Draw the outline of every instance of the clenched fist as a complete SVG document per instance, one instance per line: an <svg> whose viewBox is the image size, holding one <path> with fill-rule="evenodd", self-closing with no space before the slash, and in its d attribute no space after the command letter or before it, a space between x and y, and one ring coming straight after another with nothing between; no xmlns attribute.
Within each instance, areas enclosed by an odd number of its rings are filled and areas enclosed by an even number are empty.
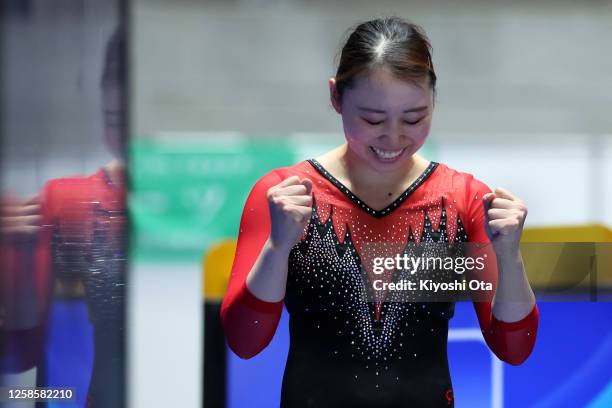
<svg viewBox="0 0 612 408"><path fill-rule="evenodd" d="M4 239L34 237L39 230L41 226L42 217L40 213L41 209L38 196L25 200L17 200L13 198L4 197L0 198L0 231Z"/></svg>
<svg viewBox="0 0 612 408"><path fill-rule="evenodd" d="M488 193L483 196L485 211L485 227L492 243L495 249L498 254L507 253L514 253L518 251L524 223L528 211L524 202L507 190L499 187L492 193Z"/></svg>
<svg viewBox="0 0 612 408"><path fill-rule="evenodd" d="M310 219L312 208L312 199L311 195L312 187L312 181L306 178L301 180L298 176L291 176L284 180L280 183L267 190L267 197L270 209L271 223L271 231L270 240L273 247L289 251L300 238L306 225Z"/></svg>

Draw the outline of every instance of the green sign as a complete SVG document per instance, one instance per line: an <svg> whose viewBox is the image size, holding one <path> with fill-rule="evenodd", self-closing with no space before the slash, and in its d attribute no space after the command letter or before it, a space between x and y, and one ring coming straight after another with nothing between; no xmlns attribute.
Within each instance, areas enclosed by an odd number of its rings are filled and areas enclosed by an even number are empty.
<svg viewBox="0 0 612 408"><path fill-rule="evenodd" d="M212 243L222 238L236 237L243 207L247 196L257 179L272 169L295 163L294 153L284 138L267 139L260 137L221 136L213 138L207 135L196 138L192 136L184 139L170 138L143 138L133 139L130 149L130 193L128 198L132 228L132 256L139 260L166 260L199 261L205 249Z"/></svg>

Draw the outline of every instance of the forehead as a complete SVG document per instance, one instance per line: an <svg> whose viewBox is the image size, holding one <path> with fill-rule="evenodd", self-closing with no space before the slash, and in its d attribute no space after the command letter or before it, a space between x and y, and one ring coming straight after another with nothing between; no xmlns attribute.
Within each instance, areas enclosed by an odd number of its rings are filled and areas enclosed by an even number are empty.
<svg viewBox="0 0 612 408"><path fill-rule="evenodd" d="M365 75L359 77L354 81L353 86L345 90L343 101L355 105L362 105L367 104L368 107L393 110L394 109L407 109L418 106L428 105L432 97L432 92L425 78L417 84L400 79L395 76L386 68L378 68Z"/></svg>

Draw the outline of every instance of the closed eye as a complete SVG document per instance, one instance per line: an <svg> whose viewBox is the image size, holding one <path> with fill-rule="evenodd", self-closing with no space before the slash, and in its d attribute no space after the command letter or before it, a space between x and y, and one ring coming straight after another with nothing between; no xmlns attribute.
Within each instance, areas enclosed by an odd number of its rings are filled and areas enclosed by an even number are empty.
<svg viewBox="0 0 612 408"><path fill-rule="evenodd" d="M364 121L371 125L378 125L384 122L382 121L384 120L378 121L371 121L367 119L363 118Z"/></svg>
<svg viewBox="0 0 612 408"><path fill-rule="evenodd" d="M419 118L418 120L412 122L410 121L404 120L405 123L411 125L415 125L419 123L423 118Z"/></svg>
<svg viewBox="0 0 612 408"><path fill-rule="evenodd" d="M372 125L374 126L382 124L384 121L385 120L377 121L371 121L367 119L363 118L364 121L370 125ZM409 125L415 125L419 123L423 118L421 118L415 121L410 121L404 120L404 124L405 123Z"/></svg>

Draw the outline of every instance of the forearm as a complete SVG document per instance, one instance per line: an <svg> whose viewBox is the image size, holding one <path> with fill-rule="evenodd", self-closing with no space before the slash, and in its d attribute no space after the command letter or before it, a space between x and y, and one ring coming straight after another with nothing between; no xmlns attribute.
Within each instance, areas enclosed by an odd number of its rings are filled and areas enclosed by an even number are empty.
<svg viewBox="0 0 612 408"><path fill-rule="evenodd" d="M243 249L238 245L235 259L233 275L228 292L224 298L221 309L221 319L229 347L239 356L246 359L256 355L267 346L273 337L282 313L286 279L288 255L282 256L281 252L274 249L266 240L261 246L247 240L242 236ZM243 247L247 242L254 245L248 248Z"/></svg>
<svg viewBox="0 0 612 408"><path fill-rule="evenodd" d="M513 322L521 320L531 312L535 304L535 297L527 278L520 250L517 250L510 253L497 254L498 273L498 283L493 302L493 314L496 319L506 322Z"/></svg>
<svg viewBox="0 0 612 408"><path fill-rule="evenodd" d="M286 248L273 247L270 238L265 243L256 261L248 275L246 281L247 287L252 294L261 300L269 302L277 302L283 300L285 296L287 277L288 260L290 249Z"/></svg>

